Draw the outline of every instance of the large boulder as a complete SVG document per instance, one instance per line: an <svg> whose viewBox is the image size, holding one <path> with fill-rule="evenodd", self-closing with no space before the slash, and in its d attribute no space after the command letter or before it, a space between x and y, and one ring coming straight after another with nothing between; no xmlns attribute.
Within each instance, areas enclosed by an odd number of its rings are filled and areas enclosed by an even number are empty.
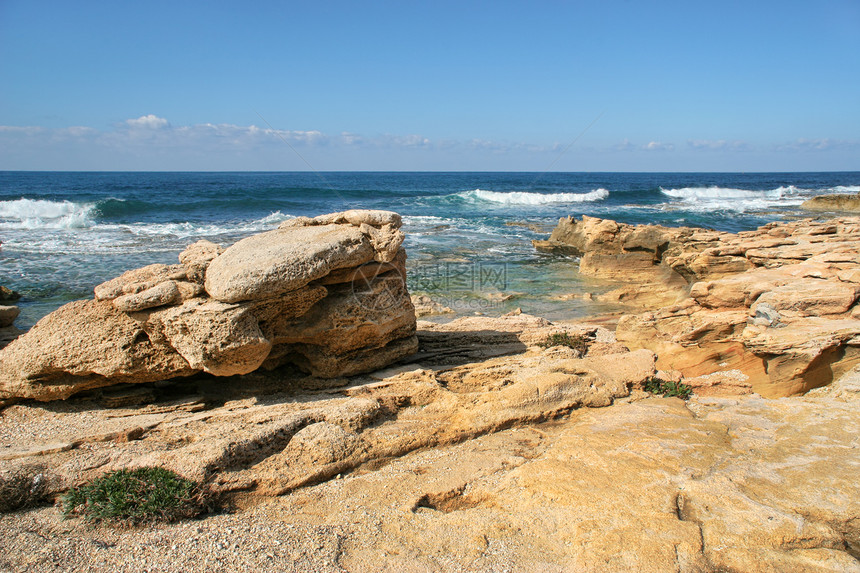
<svg viewBox="0 0 860 573"><path fill-rule="evenodd" d="M291 364L318 377L333 378L375 370L416 351L415 314L405 282L405 254L399 216L393 212L353 210L314 218L299 218L278 229L246 238L226 249L205 240L193 244L179 255L180 265L156 264L127 272L95 288L95 300L73 302L48 315L29 331L0 353L0 400L27 398L42 400L64 399L80 391L123 383L150 382L205 372L218 376L231 376Z"/></svg>
<svg viewBox="0 0 860 573"><path fill-rule="evenodd" d="M195 373L187 361L170 346L151 340L140 322L120 311L107 301L88 300L71 302L43 318L29 331L0 352L0 398L30 398L41 400L64 398L83 390L127 382L147 382Z"/></svg>
<svg viewBox="0 0 860 573"><path fill-rule="evenodd" d="M356 267L373 260L373 249L368 238L358 228L347 225L327 225L321 226L280 229L248 237L236 243L211 262L206 272L206 290L212 298L228 303L272 298L302 287L314 280L322 278L334 270L346 267Z"/></svg>
<svg viewBox="0 0 860 573"><path fill-rule="evenodd" d="M606 278L629 277L631 273L638 274L650 274L656 270L656 266L660 264L662 255L675 234L675 230L653 225L643 226L628 225L605 219L584 216L578 221L571 217L561 219L548 240L544 241L537 240L533 241L534 247L541 251L566 253L581 257L580 270L584 274Z"/></svg>

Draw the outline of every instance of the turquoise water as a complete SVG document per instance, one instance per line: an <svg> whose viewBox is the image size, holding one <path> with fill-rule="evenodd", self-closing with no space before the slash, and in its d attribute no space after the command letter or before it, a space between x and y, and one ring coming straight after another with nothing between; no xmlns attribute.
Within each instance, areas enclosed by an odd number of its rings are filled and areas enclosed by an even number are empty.
<svg viewBox="0 0 860 573"><path fill-rule="evenodd" d="M554 318L576 318L602 310L581 299L559 300L560 296L609 288L579 276L573 259L536 253L530 239L545 238L560 217L584 214L627 222L701 226L730 231L748 230L770 221L812 215L799 209L804 199L819 194L860 192L860 173L471 173L310 173L172 173L0 172L0 283L24 294L18 326L29 327L39 318L67 301L92 296L92 287L129 269L153 263L173 263L184 246L202 237L226 246L249 234L271 229L289 218L357 208L391 209L403 214L411 291L427 293L463 313L482 312L495 315L516 308Z"/></svg>

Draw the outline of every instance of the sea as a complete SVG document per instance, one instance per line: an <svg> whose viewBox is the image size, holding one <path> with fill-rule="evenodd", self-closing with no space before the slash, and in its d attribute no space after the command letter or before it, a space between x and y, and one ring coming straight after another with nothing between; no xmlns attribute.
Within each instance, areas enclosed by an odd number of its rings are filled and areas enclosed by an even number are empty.
<svg viewBox="0 0 860 573"><path fill-rule="evenodd" d="M557 320L582 318L614 310L583 295L604 292L614 286L578 274L576 258L536 252L530 240L546 238L561 217L588 215L629 223L703 227L733 232L750 230L769 222L822 215L801 210L802 201L816 195L860 192L860 172L792 173L538 173L480 172L24 172L0 171L0 284L21 293L21 314L15 325L25 329L67 301L92 297L93 287L128 270L154 263L177 263L177 254L194 241L204 238L224 246L298 216L310 216L356 208L393 210L403 215L410 292L427 295L456 312L448 317L469 314L499 315L517 309Z"/></svg>

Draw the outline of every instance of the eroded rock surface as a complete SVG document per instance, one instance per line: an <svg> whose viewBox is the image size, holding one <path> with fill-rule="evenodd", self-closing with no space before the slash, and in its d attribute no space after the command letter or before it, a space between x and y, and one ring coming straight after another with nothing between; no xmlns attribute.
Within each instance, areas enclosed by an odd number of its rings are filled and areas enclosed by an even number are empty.
<svg viewBox="0 0 860 573"><path fill-rule="evenodd" d="M276 230L248 237L225 249L208 241L198 241L179 254L180 265L155 264L131 271L95 287L95 300L73 302L43 318L33 329L0 352L0 399L29 398L40 400L64 399L80 391L123 383L143 383L205 372L219 376L246 374L261 367L272 368L291 363L316 376L334 378L378 369L417 350L414 310L405 285L405 255L399 215L390 212L357 210L292 221Z"/></svg>
<svg viewBox="0 0 860 573"><path fill-rule="evenodd" d="M627 352L602 328L558 324L524 315L489 319L475 317L419 329L423 358L320 390L318 378L254 373L229 386L207 377L192 378L143 405L105 409L83 399L6 408L0 427L0 458L4 472L35 471L56 492L116 468L157 464L234 493L240 512L160 528L151 540L148 531L93 531L74 520L62 522L56 507L0 516L0 530L8 532L0 564L36 570L49 569L56 551L71 552L77 565L101 572L112 551L124 551L145 542L153 547L148 566L166 570L194 569L193 558L223 557L233 569L245 563L286 570L300 560L307 571L578 571L783 572L860 571L860 482L858 475L860 373L804 396L769 400L755 395L736 397L655 398L636 389L655 372L654 355L647 351ZM534 346L550 331L584 335L588 352ZM239 546L235 557L220 546L200 552L203 534ZM278 550L282 542L298 548L309 535L315 542L299 557ZM490 357L504 339L512 355L468 360L466 352ZM26 550L35 535L44 551Z"/></svg>
<svg viewBox="0 0 860 573"><path fill-rule="evenodd" d="M130 387L129 403L138 408L126 411L76 411L74 406L57 406L46 422L50 427L48 442L6 443L0 459L23 460L38 456L50 465L66 486L92 474L74 468L98 468L97 473L126 466L161 465L200 480L215 480L226 488L246 488L250 483L262 491L285 491L322 476L328 477L377 459L401 455L414 449L468 439L511 425L555 418L579 407L607 406L655 373L655 356L648 349L631 352L614 342L609 332L598 327L560 326L526 314L492 319L466 318L444 325L422 323L421 350L412 363L349 380L328 381L287 370L236 377L225 385L212 378L198 378L174 384L203 388L195 398L160 408L144 405L160 392L151 388L149 398L142 398ZM588 353L563 347L545 349L535 346L550 333L569 332L582 336L589 348ZM114 452L93 445L99 452L90 460L90 445L132 433L139 427L135 443ZM1 429L13 433L25 431L15 420L39 408L13 405L4 411L4 420L14 423ZM248 320L249 312L235 316L213 307L223 322L200 318L209 325ZM120 406L117 395L106 389L100 400ZM307 323L325 334L330 328L312 317ZM207 340L190 345L205 358ZM171 310L199 318L202 313L183 309L185 305ZM111 308L108 302L89 301L76 304ZM93 358L110 349L92 345ZM218 359L219 367L228 368L233 362ZM115 336L132 336L133 326ZM280 389L279 398L262 397ZM185 324L182 315L168 319ZM211 300L204 305L225 305ZM256 329L257 340L265 340ZM333 337L342 343L335 329Z"/></svg>
<svg viewBox="0 0 860 573"><path fill-rule="evenodd" d="M860 310L856 305L860 291L860 219L806 220L768 224L754 231L731 234L698 229L626 225L610 221L585 217L580 221L564 217L549 240L534 244L538 249L569 249L581 256L581 273L632 281L634 286L618 290L657 310L621 317L616 331L619 341L633 348L649 348L659 355L661 368L681 370L689 378L723 372L743 372L754 391L766 396L787 396L827 384L860 363Z"/></svg>

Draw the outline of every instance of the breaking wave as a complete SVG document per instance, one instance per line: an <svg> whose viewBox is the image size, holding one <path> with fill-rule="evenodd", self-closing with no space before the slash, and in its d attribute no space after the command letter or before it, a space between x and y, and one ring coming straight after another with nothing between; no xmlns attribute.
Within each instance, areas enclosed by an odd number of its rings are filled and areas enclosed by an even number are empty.
<svg viewBox="0 0 860 573"><path fill-rule="evenodd" d="M77 203L69 201L55 201L26 199L22 199L7 201L0 201L0 229L8 230L57 229L74 229L87 228L95 224L96 214L96 205L92 203Z"/></svg>
<svg viewBox="0 0 860 573"><path fill-rule="evenodd" d="M560 193L544 194L540 193L515 191L511 192L500 192L478 189L459 193L456 195L472 202L481 201L509 205L539 205L559 203L569 203L592 202L604 200L610 195L608 190L600 188L586 193Z"/></svg>
<svg viewBox="0 0 860 573"><path fill-rule="evenodd" d="M772 190L758 191L712 186L714 187L688 187L677 189L665 189L661 187L660 191L665 195L674 198L689 201L724 199L745 199L749 200L762 199L778 199L792 195L798 195L804 191L793 186L781 187Z"/></svg>

